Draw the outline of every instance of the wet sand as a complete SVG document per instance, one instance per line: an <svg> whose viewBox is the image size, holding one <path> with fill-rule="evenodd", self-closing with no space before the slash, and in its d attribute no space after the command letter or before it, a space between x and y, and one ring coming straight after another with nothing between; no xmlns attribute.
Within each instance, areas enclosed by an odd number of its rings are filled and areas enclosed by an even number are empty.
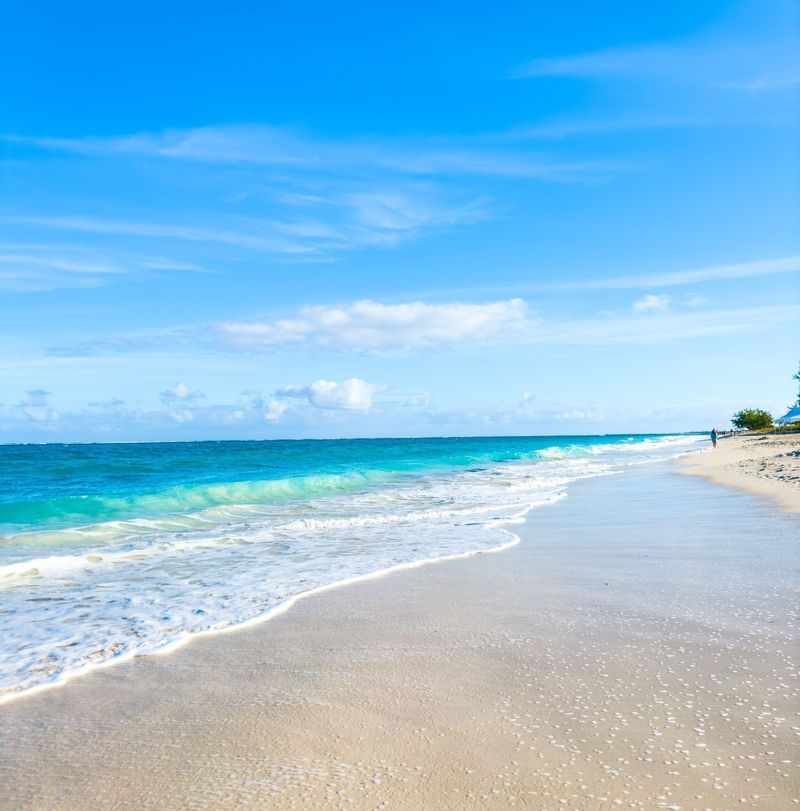
<svg viewBox="0 0 800 811"><path fill-rule="evenodd" d="M681 463L681 469L684 473L700 475L725 486L734 487L769 498L781 509L800 513L800 434L756 434L721 438L716 449L708 453L688 456Z"/></svg>
<svg viewBox="0 0 800 811"><path fill-rule="evenodd" d="M197 641L173 653L134 660L0 706L0 807L11 809L277 809L292 808L505 809L780 809L797 807L798 710L796 592L800 521L759 498L673 473L669 464L572 484L567 500L533 511L520 531L522 543L502 553L436 564L317 595L266 624Z"/></svg>

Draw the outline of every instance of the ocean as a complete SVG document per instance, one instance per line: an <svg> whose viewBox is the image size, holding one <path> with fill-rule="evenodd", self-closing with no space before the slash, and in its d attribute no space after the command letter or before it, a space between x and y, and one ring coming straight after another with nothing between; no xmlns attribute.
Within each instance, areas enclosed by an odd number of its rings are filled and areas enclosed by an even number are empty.
<svg viewBox="0 0 800 811"><path fill-rule="evenodd" d="M512 529L528 511L568 496L570 482L671 458L704 447L704 435L630 435L620 436L262 441L121 444L4 445L0 454L0 701L138 654L169 649L202 632L214 632L267 618L307 592L396 568L447 557L496 551L518 541Z"/></svg>

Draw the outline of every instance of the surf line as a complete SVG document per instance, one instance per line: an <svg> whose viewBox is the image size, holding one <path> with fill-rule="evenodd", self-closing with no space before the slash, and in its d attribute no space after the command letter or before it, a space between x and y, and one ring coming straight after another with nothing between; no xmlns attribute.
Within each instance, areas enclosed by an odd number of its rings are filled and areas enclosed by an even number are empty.
<svg viewBox="0 0 800 811"><path fill-rule="evenodd" d="M62 686L79 677L95 671L127 662L137 657L159 656L171 653L198 638L239 631L267 622L287 612L301 600L343 587L381 578L402 571L454 560L463 559L479 555L500 553L517 545L521 540L520 536L502 526L525 523L525 517L533 508L556 503L567 495L566 490L556 494L546 501L532 503L521 511L497 523L487 523L485 527L496 527L509 536L509 540L495 547L479 550L473 550L401 563L385 568L318 586L290 597L278 605L255 617L223 627L192 632L185 632L172 641L152 650L127 652L100 662L89 663L63 672L56 679L21 690L8 692L0 697L0 705L38 693Z"/></svg>

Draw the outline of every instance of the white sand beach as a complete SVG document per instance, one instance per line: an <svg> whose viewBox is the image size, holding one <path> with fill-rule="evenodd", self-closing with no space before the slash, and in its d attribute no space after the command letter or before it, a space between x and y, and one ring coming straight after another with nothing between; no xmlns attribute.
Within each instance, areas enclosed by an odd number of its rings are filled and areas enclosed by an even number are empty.
<svg viewBox="0 0 800 811"><path fill-rule="evenodd" d="M703 476L719 484L738 488L767 497L783 509L793 512L800 512L800 434L759 434L724 437L719 440L717 447L712 453L691 455L682 459L681 472Z"/></svg>
<svg viewBox="0 0 800 811"><path fill-rule="evenodd" d="M531 512L518 546L500 553L441 563L338 589L303 601L286 614L260 626L196 641L170 654L139 658L1 706L0 807L7 809L281 809L298 808L499 809L666 809L793 808L800 793L797 777L798 705L796 603L798 519L760 498L675 473L668 463L577 483L566 500Z"/></svg>

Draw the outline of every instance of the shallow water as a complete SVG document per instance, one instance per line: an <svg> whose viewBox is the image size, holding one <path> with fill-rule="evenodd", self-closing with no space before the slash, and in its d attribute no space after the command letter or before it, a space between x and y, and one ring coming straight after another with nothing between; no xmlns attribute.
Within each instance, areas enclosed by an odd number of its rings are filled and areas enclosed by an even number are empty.
<svg viewBox="0 0 800 811"><path fill-rule="evenodd" d="M221 629L253 620L311 589L420 560L492 550L514 539L511 528L528 510L566 497L570 482L668 458L703 447L704 438L693 435L648 436L489 438L15 446L0 446L0 632L4 641L0 659L0 694L11 695L132 654L164 649L194 633Z"/></svg>

